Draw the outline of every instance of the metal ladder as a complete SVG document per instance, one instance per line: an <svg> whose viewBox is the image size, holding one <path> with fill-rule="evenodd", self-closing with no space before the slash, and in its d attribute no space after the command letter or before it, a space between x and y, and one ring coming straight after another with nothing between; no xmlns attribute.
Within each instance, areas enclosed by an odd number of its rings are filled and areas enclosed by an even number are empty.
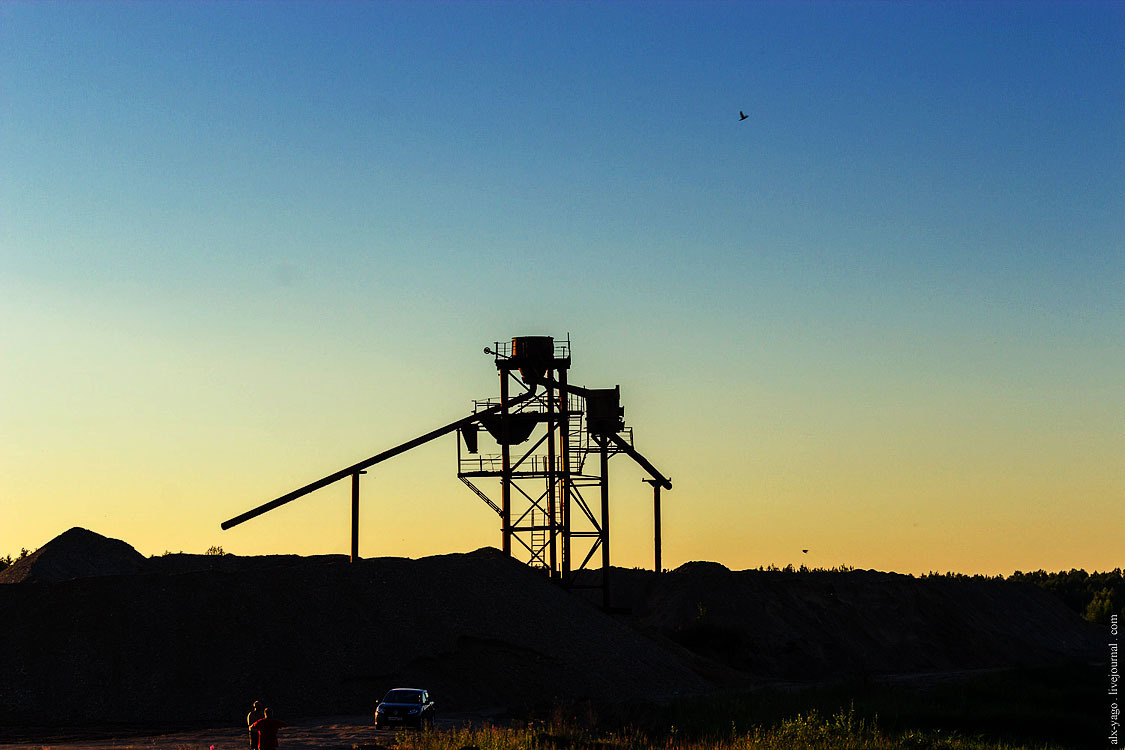
<svg viewBox="0 0 1125 750"><path fill-rule="evenodd" d="M568 401L568 409L570 413L567 419L569 454L568 458L570 471L575 474L581 474L583 470L585 459L588 452L588 436L583 429L583 415L578 407L582 404L577 396L571 396Z"/></svg>
<svg viewBox="0 0 1125 750"><path fill-rule="evenodd" d="M530 534L530 543L535 556L532 561L533 567L547 568L545 561L546 557L547 531L541 527L546 525L545 515L532 508L529 517L530 523L533 528Z"/></svg>

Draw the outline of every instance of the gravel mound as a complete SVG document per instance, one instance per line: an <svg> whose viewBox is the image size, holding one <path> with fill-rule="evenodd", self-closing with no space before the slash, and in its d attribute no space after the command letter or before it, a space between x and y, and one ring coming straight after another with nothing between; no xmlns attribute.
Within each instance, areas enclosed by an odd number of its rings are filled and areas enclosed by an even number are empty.
<svg viewBox="0 0 1125 750"><path fill-rule="evenodd" d="M418 559L376 558L352 564L331 558L259 560L233 557L212 563L220 568L169 573L160 566L191 569L194 561L158 562L135 575L94 577L53 582L29 580L0 588L0 611L7 613L5 634L0 643L0 724L172 723L194 721L242 721L250 701L259 699L288 716L367 713L390 687L412 685L430 688L443 711L549 704L554 698L610 701L663 698L676 693L706 691L711 685L658 645L494 549L475 552Z"/></svg>
<svg viewBox="0 0 1125 750"><path fill-rule="evenodd" d="M1101 658L1101 634L1097 627L1082 620L1058 598L1030 584L983 578L922 578L872 571L829 572L733 571L715 563L693 562L661 575L646 571L613 570L616 603L631 609L635 626L673 641L702 656L756 679L811 680L1092 662Z"/></svg>
<svg viewBox="0 0 1125 750"><path fill-rule="evenodd" d="M871 571L798 573L730 570L716 563L694 562L667 573L616 569L611 573L613 617L580 595L566 593L529 568L493 549L419 559L377 558L350 564L342 557L167 555L146 560L126 543L74 528L0 575L0 611L6 614L0 645L0 726L129 723L162 726L195 722L241 723L252 700L262 700L286 717L367 714L389 687L428 687L442 711L502 710L586 699L598 702L653 700L708 691L718 685L817 680L1095 661L1101 656L1101 633L1047 593L1030 585L983 579L921 579Z"/></svg>
<svg viewBox="0 0 1125 750"><path fill-rule="evenodd" d="M74 527L60 535L35 552L0 571L0 583L43 582L56 582L89 577L129 575L140 572L146 568L147 559L124 541L108 538L82 528Z"/></svg>

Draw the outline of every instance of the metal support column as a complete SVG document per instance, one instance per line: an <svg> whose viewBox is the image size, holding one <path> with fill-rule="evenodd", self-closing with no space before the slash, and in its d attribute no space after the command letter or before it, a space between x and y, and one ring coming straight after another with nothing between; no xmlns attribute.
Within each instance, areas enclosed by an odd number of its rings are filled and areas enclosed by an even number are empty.
<svg viewBox="0 0 1125 750"><path fill-rule="evenodd" d="M653 507L654 511L654 570L658 573L662 572L661 548L661 494L662 484L659 480L653 479L643 479L642 481L652 486L654 491Z"/></svg>
<svg viewBox="0 0 1125 750"><path fill-rule="evenodd" d="M502 550L505 555L512 556L511 501L511 492L512 476L510 448L506 439L501 444L502 463L501 468L501 496ZM505 368L499 368L501 401L504 405L500 412L502 433L507 431L509 412L507 406L509 386L509 370Z"/></svg>
<svg viewBox="0 0 1125 750"><path fill-rule="evenodd" d="M547 424L547 501L549 557L549 574L552 579L558 579L559 575L557 544L558 525L557 520L558 510L557 481L558 477L555 452L556 444L556 432L562 423L556 419L557 415L555 407L554 396L555 392L553 386L548 386L546 396L547 413L548 417Z"/></svg>
<svg viewBox="0 0 1125 750"><path fill-rule="evenodd" d="M609 439L604 436L597 438L600 446L601 482L601 518L602 568L603 607L607 612L610 608L610 528L609 505L609 473L608 469L609 449Z"/></svg>
<svg viewBox="0 0 1125 750"><path fill-rule="evenodd" d="M360 475L365 474L365 471L358 471L352 474L351 503L351 549L349 562L355 563L359 558L359 508L360 486Z"/></svg>
<svg viewBox="0 0 1125 750"><path fill-rule="evenodd" d="M562 544L561 578L566 586L571 584L571 535L570 518L571 502L570 429L569 394L565 387L567 382L567 368L559 368L558 379L562 387L558 391L560 422L559 434L561 459L561 473L559 485L560 513Z"/></svg>

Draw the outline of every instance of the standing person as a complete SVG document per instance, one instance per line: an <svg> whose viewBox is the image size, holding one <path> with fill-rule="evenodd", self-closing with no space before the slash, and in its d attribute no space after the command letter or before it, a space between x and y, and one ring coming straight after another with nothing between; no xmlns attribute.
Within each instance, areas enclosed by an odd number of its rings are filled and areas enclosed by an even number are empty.
<svg viewBox="0 0 1125 750"><path fill-rule="evenodd" d="M249 747L255 750L259 749L259 733L252 727L256 722L264 718L266 714L261 701L254 701L250 712L247 717L247 724L249 735Z"/></svg>
<svg viewBox="0 0 1125 750"><path fill-rule="evenodd" d="M265 717L251 725L251 732L257 729L259 733L259 750L277 750L278 746L278 729L288 726L285 722L270 718L270 709L266 708L264 712Z"/></svg>

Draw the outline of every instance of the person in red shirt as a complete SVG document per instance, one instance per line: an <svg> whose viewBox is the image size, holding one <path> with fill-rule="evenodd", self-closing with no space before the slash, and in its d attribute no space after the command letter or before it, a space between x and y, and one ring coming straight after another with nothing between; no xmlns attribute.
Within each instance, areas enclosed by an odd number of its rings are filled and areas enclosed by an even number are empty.
<svg viewBox="0 0 1125 750"><path fill-rule="evenodd" d="M265 717L257 721L250 727L252 733L257 730L259 739L258 750L277 750L279 745L278 740L278 729L288 726L285 722L270 718L270 709L266 708L264 712Z"/></svg>

